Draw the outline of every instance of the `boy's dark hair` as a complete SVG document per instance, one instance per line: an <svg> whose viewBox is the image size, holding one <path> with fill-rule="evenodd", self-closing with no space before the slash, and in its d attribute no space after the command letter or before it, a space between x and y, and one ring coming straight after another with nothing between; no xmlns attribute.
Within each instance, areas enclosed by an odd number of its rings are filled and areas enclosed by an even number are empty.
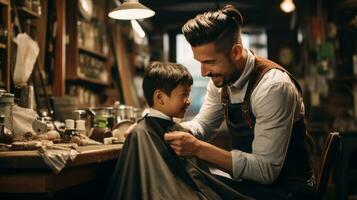
<svg viewBox="0 0 357 200"><path fill-rule="evenodd" d="M219 10L206 12L202 14L197 15L195 18L191 19L182 27L182 31L186 39L192 47L194 47L212 42L214 42L216 49L220 52L229 52L234 44L237 43L242 44L241 39L241 26L243 23L243 18L239 11L231 5L226 5L224 8Z"/></svg>
<svg viewBox="0 0 357 200"><path fill-rule="evenodd" d="M193 83L193 79L187 68L180 64L173 63L167 62L152 62L149 67L145 69L142 86L143 88L145 98L149 106L152 107L153 105L153 97L155 90L159 89L169 96L170 96L172 91L179 85L186 85L191 86Z"/></svg>

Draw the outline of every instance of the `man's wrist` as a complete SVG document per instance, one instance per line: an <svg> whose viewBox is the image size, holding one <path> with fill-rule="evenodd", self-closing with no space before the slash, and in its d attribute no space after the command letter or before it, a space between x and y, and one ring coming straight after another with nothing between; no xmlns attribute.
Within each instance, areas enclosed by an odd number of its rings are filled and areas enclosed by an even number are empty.
<svg viewBox="0 0 357 200"><path fill-rule="evenodd" d="M198 149L196 155L197 158L202 159L203 159L205 150L207 146L208 143L205 142L201 140L196 141L198 142Z"/></svg>

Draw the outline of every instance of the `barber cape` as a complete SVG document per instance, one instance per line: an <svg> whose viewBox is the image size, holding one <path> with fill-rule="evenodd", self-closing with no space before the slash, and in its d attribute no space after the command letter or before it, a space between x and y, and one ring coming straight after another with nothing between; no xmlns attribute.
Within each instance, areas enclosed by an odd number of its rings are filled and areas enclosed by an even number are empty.
<svg viewBox="0 0 357 200"><path fill-rule="evenodd" d="M199 166L195 158L186 158L178 157L175 153L165 141L163 136L167 132L177 130L184 130L179 125L171 121L155 117L144 117L137 125L126 139L124 146L118 160L107 192L106 199L117 200L132 200L136 199L155 200L159 199L168 200L193 200L198 199L217 200L222 199L226 200L233 199L252 199L241 194L219 180L211 174Z"/></svg>

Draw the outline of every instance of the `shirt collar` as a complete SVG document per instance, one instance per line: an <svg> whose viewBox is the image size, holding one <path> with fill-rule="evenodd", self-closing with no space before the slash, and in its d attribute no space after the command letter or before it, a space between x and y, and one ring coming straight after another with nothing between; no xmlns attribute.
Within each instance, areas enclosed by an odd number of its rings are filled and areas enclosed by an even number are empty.
<svg viewBox="0 0 357 200"><path fill-rule="evenodd" d="M168 116L160 111L153 108L150 108L148 115L148 116L153 117L161 118L163 119L172 121L172 118Z"/></svg>
<svg viewBox="0 0 357 200"><path fill-rule="evenodd" d="M246 64L244 68L243 72L236 82L235 82L229 87L235 87L239 89L242 89L249 79L249 76L252 71L253 71L255 63L255 57L253 53L250 50L246 49L245 49L247 52L247 59Z"/></svg>

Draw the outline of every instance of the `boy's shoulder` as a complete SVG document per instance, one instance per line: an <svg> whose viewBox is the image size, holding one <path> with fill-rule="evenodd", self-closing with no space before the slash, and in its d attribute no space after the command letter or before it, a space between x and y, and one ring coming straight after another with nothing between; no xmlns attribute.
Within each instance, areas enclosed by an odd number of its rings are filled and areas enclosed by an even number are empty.
<svg viewBox="0 0 357 200"><path fill-rule="evenodd" d="M146 129L148 125L146 121L147 120L146 117L143 117L143 118L139 120L136 122L136 126L134 127L132 131L137 132L135 131L140 131Z"/></svg>
<svg viewBox="0 0 357 200"><path fill-rule="evenodd" d="M136 122L136 124L132 130L131 129L130 135L132 135L136 137L141 136L148 135L152 129L153 129L148 121L147 117L146 116Z"/></svg>
<svg viewBox="0 0 357 200"><path fill-rule="evenodd" d="M156 144L163 139L163 135L165 131L162 124L161 125L161 121L156 118L150 117L146 118L141 119L143 120L138 121L136 125L131 131L129 135L126 139L132 142L140 144L147 144L148 140Z"/></svg>
<svg viewBox="0 0 357 200"><path fill-rule="evenodd" d="M172 126L170 122L167 120L155 117L145 116L137 122L137 125L132 129L131 134L142 134L149 135L153 134L157 135L157 134L162 132L165 131L166 127Z"/></svg>

